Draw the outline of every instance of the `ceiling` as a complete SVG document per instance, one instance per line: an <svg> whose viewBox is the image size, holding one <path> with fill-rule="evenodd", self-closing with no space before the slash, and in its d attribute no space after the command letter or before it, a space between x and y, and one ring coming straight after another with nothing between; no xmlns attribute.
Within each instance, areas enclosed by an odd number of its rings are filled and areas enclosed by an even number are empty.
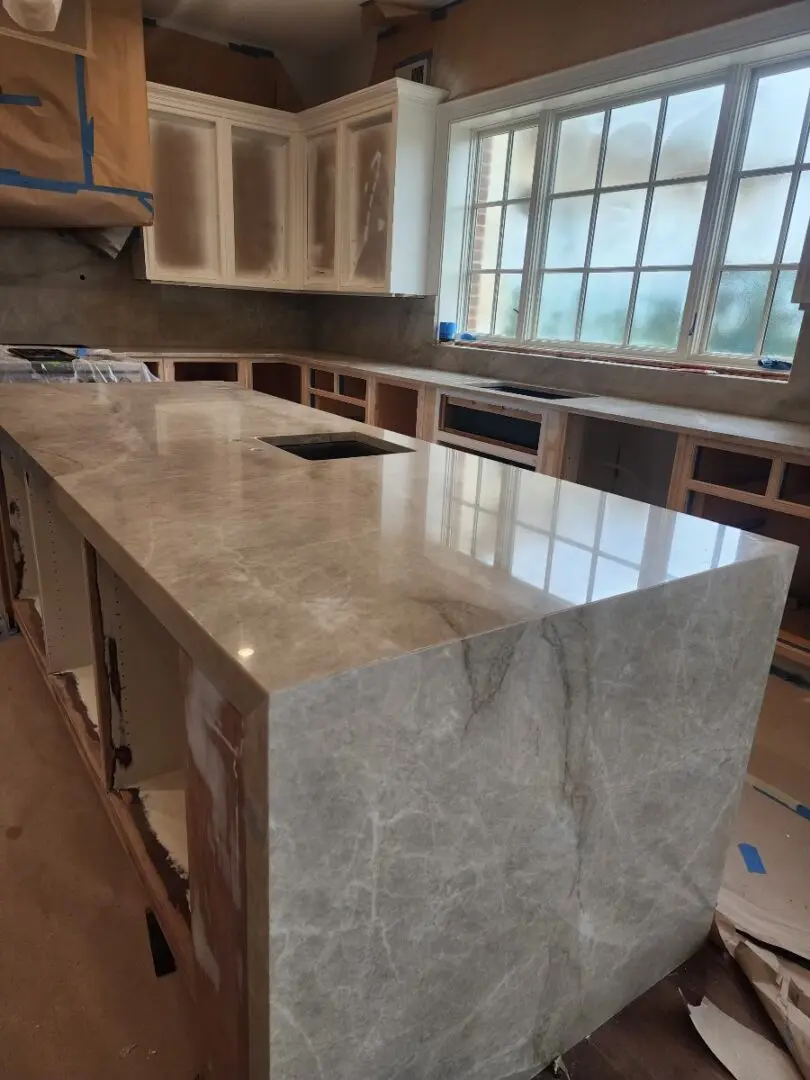
<svg viewBox="0 0 810 1080"><path fill-rule="evenodd" d="M253 44L280 51L291 50L312 55L321 55L347 45L361 38L361 0L144 0L144 13L172 27L236 42ZM445 5L448 0L401 0L410 8L436 8Z"/></svg>

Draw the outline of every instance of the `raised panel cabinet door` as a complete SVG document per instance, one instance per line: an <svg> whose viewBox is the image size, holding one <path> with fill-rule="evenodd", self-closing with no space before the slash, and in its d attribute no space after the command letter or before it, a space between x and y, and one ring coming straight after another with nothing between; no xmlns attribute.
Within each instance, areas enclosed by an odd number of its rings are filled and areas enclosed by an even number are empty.
<svg viewBox="0 0 810 1080"><path fill-rule="evenodd" d="M389 273L395 154L393 117L391 111L373 117L349 122L346 131L346 144L348 167L348 214L346 276L342 284L359 289L386 289Z"/></svg>
<svg viewBox="0 0 810 1080"><path fill-rule="evenodd" d="M307 141L307 226L306 249L306 282L315 284L332 282L336 276L337 154L338 144L336 131L329 131L309 137Z"/></svg>
<svg viewBox="0 0 810 1080"><path fill-rule="evenodd" d="M215 121L154 112L149 116L154 178L155 220L151 230L145 230L147 253L147 274L151 279L190 282L217 282L222 274L221 259L217 156L217 133Z"/></svg>
<svg viewBox="0 0 810 1080"><path fill-rule="evenodd" d="M234 125L232 129L231 147L233 186L234 242L234 272L237 279L246 282L263 283L284 282L288 276L289 164L290 140L285 136Z"/></svg>

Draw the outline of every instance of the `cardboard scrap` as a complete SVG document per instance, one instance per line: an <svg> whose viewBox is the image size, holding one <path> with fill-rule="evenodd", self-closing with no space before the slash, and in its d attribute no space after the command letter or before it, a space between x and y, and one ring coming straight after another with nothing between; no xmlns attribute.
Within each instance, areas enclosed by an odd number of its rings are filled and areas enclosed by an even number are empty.
<svg viewBox="0 0 810 1080"><path fill-rule="evenodd" d="M688 1006L691 1020L701 1037L714 1055L732 1074L738 1080L803 1080L789 1055L757 1033L734 1020L704 998L699 1006Z"/></svg>
<svg viewBox="0 0 810 1080"><path fill-rule="evenodd" d="M717 904L717 913L735 928L765 944L775 946L810 961L810 821L746 783ZM756 848L765 872L750 872L739 846Z"/></svg>

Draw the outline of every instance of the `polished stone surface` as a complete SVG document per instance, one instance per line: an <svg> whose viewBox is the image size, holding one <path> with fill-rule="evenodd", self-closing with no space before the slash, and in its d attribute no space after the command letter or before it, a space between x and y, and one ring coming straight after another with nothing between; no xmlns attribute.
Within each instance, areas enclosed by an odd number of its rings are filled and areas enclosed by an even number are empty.
<svg viewBox="0 0 810 1080"><path fill-rule="evenodd" d="M461 453L365 428L414 452L331 462L307 462L260 441L262 436L353 431L364 426L230 386L11 387L0 396L0 453L16 452L23 467L52 477L53 500L180 643L214 687L250 716L244 738L244 795L251 1048L266 1037L273 1080L526 1080L687 957L708 931L726 846L795 555L794 549L732 529ZM268 957L270 1003L262 988Z"/></svg>

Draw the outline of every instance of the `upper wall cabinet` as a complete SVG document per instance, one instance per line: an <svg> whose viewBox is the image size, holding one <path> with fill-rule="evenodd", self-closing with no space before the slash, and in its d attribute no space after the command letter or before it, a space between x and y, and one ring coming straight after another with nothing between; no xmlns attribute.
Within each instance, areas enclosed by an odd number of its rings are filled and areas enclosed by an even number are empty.
<svg viewBox="0 0 810 1080"><path fill-rule="evenodd" d="M421 294L426 291L427 253L434 156L436 108L447 94L441 90L395 79L299 114L305 141L306 189L304 286L309 289L366 293Z"/></svg>
<svg viewBox="0 0 810 1080"><path fill-rule="evenodd" d="M299 134L295 115L180 90L149 84L150 133L155 180L155 225L144 231L142 270L151 281L245 288L294 288L298 284L292 247L297 206L294 201L293 172Z"/></svg>
<svg viewBox="0 0 810 1080"><path fill-rule="evenodd" d="M233 287L389 294L423 294L426 290L427 256L434 150L436 109L445 92L400 80L393 80L297 115L149 84L150 126L155 177L155 226L144 231L143 272L152 281Z"/></svg>

